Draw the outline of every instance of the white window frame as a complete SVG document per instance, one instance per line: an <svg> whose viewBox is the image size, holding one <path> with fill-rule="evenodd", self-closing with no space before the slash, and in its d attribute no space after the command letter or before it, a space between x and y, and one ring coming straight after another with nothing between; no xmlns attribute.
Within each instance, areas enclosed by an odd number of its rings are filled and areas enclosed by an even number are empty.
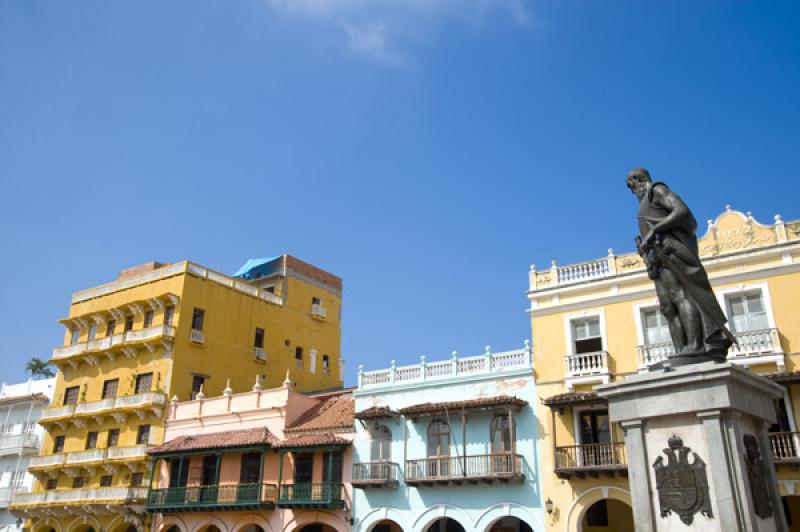
<svg viewBox="0 0 800 532"><path fill-rule="evenodd" d="M784 387L783 390L783 394L782 398L784 402L786 409L790 428L790 432L795 433L797 432L797 430L791 398L788 389Z"/></svg>
<svg viewBox="0 0 800 532"><path fill-rule="evenodd" d="M729 313L728 298L732 296L750 294L760 292L762 300L767 316L768 328L773 329L777 329L774 316L769 287L767 282L757 282L759 283L741 284L733 287L719 288L715 290L717 299L727 318L730 319Z"/></svg>
<svg viewBox="0 0 800 532"><path fill-rule="evenodd" d="M569 314L564 316L564 325L565 337L567 340L567 355L575 355L575 350L573 328L573 322L593 318L598 318L600 327L601 347L601 351L608 351L607 342L605 311L603 308L598 310Z"/></svg>
<svg viewBox="0 0 800 532"><path fill-rule="evenodd" d="M634 304L632 308L636 331L637 342L637 346L646 345L645 330L644 323L642 317L643 311L656 310L660 310L660 306L658 301L656 298L643 302Z"/></svg>

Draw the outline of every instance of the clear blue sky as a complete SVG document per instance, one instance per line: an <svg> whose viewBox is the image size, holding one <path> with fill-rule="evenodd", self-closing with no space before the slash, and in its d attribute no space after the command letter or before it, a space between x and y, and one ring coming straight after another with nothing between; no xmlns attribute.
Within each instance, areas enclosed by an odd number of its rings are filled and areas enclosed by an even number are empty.
<svg viewBox="0 0 800 532"><path fill-rule="evenodd" d="M351 384L359 362L371 368L449 355L450 350L475 355L488 343L498 350L519 346L530 334L526 294L528 265L572 262L632 249L636 203L623 184L628 169L642 164L682 194L701 221L719 214L727 202L768 222L775 213L799 219L798 176L800 149L800 5L796 2L605 2L497 0L405 0L57 1L0 0L0 354L4 363L0 380L20 380L29 356L47 357L61 340L71 292L112 280L120 269L147 261L193 260L231 274L248 258L289 252L345 278L343 348Z"/></svg>

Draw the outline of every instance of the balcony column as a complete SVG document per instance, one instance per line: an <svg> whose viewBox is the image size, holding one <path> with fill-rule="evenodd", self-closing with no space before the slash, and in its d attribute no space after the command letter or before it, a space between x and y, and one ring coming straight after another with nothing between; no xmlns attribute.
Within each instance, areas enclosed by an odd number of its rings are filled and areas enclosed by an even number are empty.
<svg viewBox="0 0 800 532"><path fill-rule="evenodd" d="M261 451L260 460L259 470L258 485L258 502L264 502L264 488L263 484L264 470L265 457L266 451L266 447L262 447Z"/></svg>
<svg viewBox="0 0 800 532"><path fill-rule="evenodd" d="M509 407L508 412L509 427L511 450L511 472L512 476L516 476L516 454L515 431L513 413L513 407Z"/></svg>
<svg viewBox="0 0 800 532"><path fill-rule="evenodd" d="M152 490L153 488L153 482L155 475L156 469L159 459L154 457L151 461L151 468L150 481L148 485L148 490Z"/></svg>
<svg viewBox="0 0 800 532"><path fill-rule="evenodd" d="M558 467L557 458L557 452L556 431L556 427L555 414L556 416L555 408L551 407L551 427L553 446L552 444L553 454L553 466L554 468Z"/></svg>
<svg viewBox="0 0 800 532"><path fill-rule="evenodd" d="M333 459L334 450L329 450L327 460L328 465L327 472L327 478L324 479L323 492L325 494L325 498L329 500L332 498L333 489L332 482L332 477L333 469L332 471ZM313 485L312 488L313 491Z"/></svg>
<svg viewBox="0 0 800 532"><path fill-rule="evenodd" d="M277 483L277 489L278 493L277 496L279 500L281 497L281 486L283 466L284 456L284 452L281 448L279 451L279 467Z"/></svg>
<svg viewBox="0 0 800 532"><path fill-rule="evenodd" d="M464 408L462 407L461 417L462 433L462 447L463 451L462 464L462 476L467 476L467 452L466 435L466 431L467 417Z"/></svg>
<svg viewBox="0 0 800 532"><path fill-rule="evenodd" d="M216 455L215 476L215 484L219 485L220 481L220 473L221 467L222 453L217 451Z"/></svg>

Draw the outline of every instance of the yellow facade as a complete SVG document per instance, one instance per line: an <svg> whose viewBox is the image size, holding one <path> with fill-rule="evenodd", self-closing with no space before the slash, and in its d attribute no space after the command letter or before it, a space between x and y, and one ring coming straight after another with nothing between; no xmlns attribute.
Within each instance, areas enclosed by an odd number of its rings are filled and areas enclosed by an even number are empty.
<svg viewBox="0 0 800 532"><path fill-rule="evenodd" d="M647 277L640 257L636 253L617 256L610 249L607 257L573 265L552 267L542 271L531 268L529 298L534 346L538 417L545 430L540 445L542 489L553 510L544 517L549 531L633 531L629 510L630 499L622 431L608 424L604 416L607 406L591 392L597 384L624 379L628 375L642 371L665 355L670 348L657 312L657 301L652 282ZM769 377L785 386L784 413L771 435L781 492L788 507L793 530L800 530L800 439L797 434L800 411L800 321L797 316L800 293L800 222L785 222L777 216L774 224L759 224L750 215L727 209L715 220L709 221L706 233L699 240L701 254L717 297L741 346L729 354L729 360Z"/></svg>
<svg viewBox="0 0 800 532"><path fill-rule="evenodd" d="M40 455L32 460L30 470L39 479L33 492L16 496L11 505L16 515L30 520L31 529L69 532L91 528L110 532L147 527L143 506L150 478L146 453L149 446L163 443L165 410L171 400L221 395L228 384L235 392L249 390L259 378L263 387L280 387L288 372L298 392L342 387L340 338L341 279L285 254L270 261L268 271L250 280L229 277L189 262L162 265L154 263L123 272L117 281L74 294L68 317L61 322L66 326L64 346L55 349L51 362L59 368L53 402L39 422L46 428Z"/></svg>

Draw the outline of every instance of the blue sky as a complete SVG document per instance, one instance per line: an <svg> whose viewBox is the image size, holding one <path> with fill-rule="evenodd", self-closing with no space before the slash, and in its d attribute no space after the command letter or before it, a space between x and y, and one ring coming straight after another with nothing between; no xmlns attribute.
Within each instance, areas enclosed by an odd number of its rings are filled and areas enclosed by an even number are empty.
<svg viewBox="0 0 800 532"><path fill-rule="evenodd" d="M454 348L464 355L519 346L532 332L525 312L528 265L573 262L632 249L636 203L623 184L628 169L642 164L682 194L701 221L717 215L729 203L767 222L778 212L786 219L800 218L797 187L800 147L800 6L795 2L534 2L519 0L286 0L63 2L0 0L0 352L5 363L0 380L20 380L29 356L46 357L61 340L71 292L112 280L120 269L151 260L190 260L231 273L248 258L289 252L345 278L343 350L352 384L358 363L373 368L416 361L418 356L447 357Z"/></svg>

